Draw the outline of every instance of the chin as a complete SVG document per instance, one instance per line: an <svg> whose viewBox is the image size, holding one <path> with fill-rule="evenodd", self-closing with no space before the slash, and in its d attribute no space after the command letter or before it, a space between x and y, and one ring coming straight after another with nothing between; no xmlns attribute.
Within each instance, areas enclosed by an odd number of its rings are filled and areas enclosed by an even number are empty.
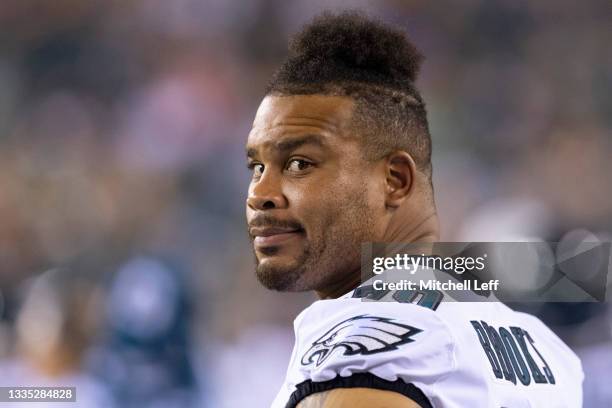
<svg viewBox="0 0 612 408"><path fill-rule="evenodd" d="M268 289L279 291L291 291L289 292L308 290L300 287L299 283L303 274L302 266L295 259L287 257L265 257L257 262L256 273L259 282Z"/></svg>

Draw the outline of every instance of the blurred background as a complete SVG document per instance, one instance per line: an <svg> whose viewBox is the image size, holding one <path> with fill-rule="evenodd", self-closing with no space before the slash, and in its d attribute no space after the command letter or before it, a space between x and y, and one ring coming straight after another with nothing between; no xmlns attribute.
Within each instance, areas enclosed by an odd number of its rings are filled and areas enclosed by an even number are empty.
<svg viewBox="0 0 612 408"><path fill-rule="evenodd" d="M434 148L434 184L442 225L442 241L507 240L535 237L550 241L595 239L609 242L612 229L612 61L612 8L608 1L391 1L255 0L246 2L216 0L46 1L1 1L0 7L0 385L76 385L81 407L217 407L268 406L281 384L293 344L292 319L315 298L309 294L277 294L260 288L254 277L253 260L244 222L244 204L250 175L245 165L244 143L267 81L285 54L288 36L323 9L356 8L405 28L426 57L418 85L428 104ZM612 392L604 383L612 372L612 310L605 304L530 304L524 307L542 318L582 356L586 374L585 407L612 407Z"/></svg>

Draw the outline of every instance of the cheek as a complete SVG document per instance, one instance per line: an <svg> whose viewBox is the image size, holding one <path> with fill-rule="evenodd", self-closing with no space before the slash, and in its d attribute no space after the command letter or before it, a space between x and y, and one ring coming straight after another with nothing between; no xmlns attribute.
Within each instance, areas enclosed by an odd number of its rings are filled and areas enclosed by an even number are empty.
<svg viewBox="0 0 612 408"><path fill-rule="evenodd" d="M370 174L357 170L348 174L341 179L339 179L334 192L334 197L338 199L344 207L353 204L353 207L358 208L362 211L366 210L372 214L370 218L379 215L380 210L384 209L385 205L384 184Z"/></svg>
<svg viewBox="0 0 612 408"><path fill-rule="evenodd" d="M290 205L290 210L293 216L300 222L301 222L310 234L320 235L320 230L331 220L338 215L340 205L345 194L342 183L338 183L338 179L325 179L319 178L308 183L295 184L285 189L285 193Z"/></svg>
<svg viewBox="0 0 612 408"><path fill-rule="evenodd" d="M285 187L285 193L290 205L292 215L301 222L312 238L319 238L334 225L336 228L352 230L369 223L384 211L384 186L371 178L357 171L345 171L332 177L328 175L299 183L292 184Z"/></svg>
<svg viewBox="0 0 612 408"><path fill-rule="evenodd" d="M330 229L352 230L357 226L364 222L364 213L369 206L367 193L364 186L353 180L349 179L336 179L334 183L331 183L320 189L312 195L313 199L308 202L308 206L304 210L314 224L319 226L324 231Z"/></svg>
<svg viewBox="0 0 612 408"><path fill-rule="evenodd" d="M329 204L331 197L331 195L326 187L322 185L318 185L316 186L310 186L300 189L296 189L287 197L290 203L296 216L300 218L304 222L322 215L326 212L326 208Z"/></svg>
<svg viewBox="0 0 612 408"><path fill-rule="evenodd" d="M366 174L362 174L356 173L356 176L351 175L348 182L342 184L334 195L334 218L328 222L336 224L346 234L354 234L357 239L373 239L378 236L380 231L385 212L384 187L373 178Z"/></svg>

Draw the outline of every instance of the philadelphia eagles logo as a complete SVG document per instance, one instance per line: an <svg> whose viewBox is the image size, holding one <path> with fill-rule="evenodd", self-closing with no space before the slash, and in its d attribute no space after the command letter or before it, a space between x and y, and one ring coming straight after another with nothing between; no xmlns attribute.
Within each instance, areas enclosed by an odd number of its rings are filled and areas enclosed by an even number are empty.
<svg viewBox="0 0 612 408"><path fill-rule="evenodd" d="M343 355L354 355L359 354L368 355L397 349L401 345L414 341L411 337L421 332L423 330L410 326L394 322L393 319L367 315L360 315L345 320L337 324L314 342L310 348L303 356L301 362L305 366L314 363L317 367L325 361L336 350L341 350Z"/></svg>

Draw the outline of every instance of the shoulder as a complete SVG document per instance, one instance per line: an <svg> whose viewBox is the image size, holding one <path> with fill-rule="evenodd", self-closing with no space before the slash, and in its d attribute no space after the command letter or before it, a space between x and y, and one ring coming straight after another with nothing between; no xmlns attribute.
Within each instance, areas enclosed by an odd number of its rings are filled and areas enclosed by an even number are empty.
<svg viewBox="0 0 612 408"><path fill-rule="evenodd" d="M515 312L524 322L532 328L534 335L532 336L545 340L551 349L551 357L561 361L561 363L567 371L571 370L576 378L579 378L581 383L584 379L584 375L581 361L578 355L554 332L543 322L537 317L527 313L519 312Z"/></svg>
<svg viewBox="0 0 612 408"><path fill-rule="evenodd" d="M299 315L295 322L296 346L289 369L288 378L293 390L292 399L295 404L310 395L338 388L365 388L392 391L405 396L425 407L430 406L422 388L431 388L437 379L441 379L455 369L454 343L450 330L434 311L418 305L393 302L371 302L349 297L338 299L317 301Z"/></svg>
<svg viewBox="0 0 612 408"><path fill-rule="evenodd" d="M350 356L369 356L373 359L382 358L387 352L390 359L417 354L426 348L437 347L436 355L447 363L452 361L454 342L449 326L432 310L413 304L404 304L396 302L371 302L347 297L341 299L317 301L302 313L295 322L296 339L300 350L304 351L301 363L306 366L312 365L316 368L323 366L326 361L342 364L350 361Z"/></svg>

